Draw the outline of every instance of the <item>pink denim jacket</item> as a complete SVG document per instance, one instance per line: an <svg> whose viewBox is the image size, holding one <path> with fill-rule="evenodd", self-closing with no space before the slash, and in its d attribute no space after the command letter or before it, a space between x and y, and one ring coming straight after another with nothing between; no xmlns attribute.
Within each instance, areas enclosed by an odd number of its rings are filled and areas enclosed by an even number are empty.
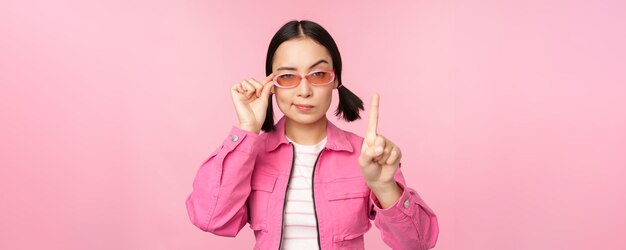
<svg viewBox="0 0 626 250"><path fill-rule="evenodd" d="M283 209L285 205L285 197L292 168L294 147L285 137L285 116L275 126L275 131L258 135L234 127L219 149L214 151L202 165L198 171L193 184L193 190L185 203L192 223L201 229L217 235L235 237L247 222L254 231L256 239L255 249L280 249L282 242ZM382 210L375 196L368 187L362 175L358 161L363 138L352 133L339 129L328 120L326 146L321 152L314 167L313 194L314 205L318 228L318 243L322 249L364 249L363 235L371 228L370 220L375 220L375 225L380 229L383 241L393 249L429 249L435 246L439 232L437 219L435 214L413 189L406 187L402 172L398 170L395 179L403 191L402 195L394 205Z"/></svg>

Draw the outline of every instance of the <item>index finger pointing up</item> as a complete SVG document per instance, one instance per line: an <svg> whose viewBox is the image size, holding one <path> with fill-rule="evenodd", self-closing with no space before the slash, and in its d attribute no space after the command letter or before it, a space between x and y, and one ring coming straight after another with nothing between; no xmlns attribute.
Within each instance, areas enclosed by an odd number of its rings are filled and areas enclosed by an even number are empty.
<svg viewBox="0 0 626 250"><path fill-rule="evenodd" d="M369 114L369 119L367 135L369 138L377 136L378 113L379 105L379 97L378 93L375 93L372 97L372 99Z"/></svg>

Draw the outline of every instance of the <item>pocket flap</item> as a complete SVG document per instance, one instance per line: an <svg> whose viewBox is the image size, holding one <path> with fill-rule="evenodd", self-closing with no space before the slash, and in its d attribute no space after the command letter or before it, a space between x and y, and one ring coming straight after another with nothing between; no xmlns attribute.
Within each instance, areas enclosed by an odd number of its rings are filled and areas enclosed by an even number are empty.
<svg viewBox="0 0 626 250"><path fill-rule="evenodd" d="M333 241L336 242L347 241L355 239L362 236L367 232L368 232L371 227L371 223L367 223L365 227L358 229L357 229L353 232L340 235L337 235L333 236Z"/></svg>
<svg viewBox="0 0 626 250"><path fill-rule="evenodd" d="M357 178L337 180L326 184L326 195L328 200L336 200L367 197L369 194L370 190L365 182L361 176Z"/></svg>

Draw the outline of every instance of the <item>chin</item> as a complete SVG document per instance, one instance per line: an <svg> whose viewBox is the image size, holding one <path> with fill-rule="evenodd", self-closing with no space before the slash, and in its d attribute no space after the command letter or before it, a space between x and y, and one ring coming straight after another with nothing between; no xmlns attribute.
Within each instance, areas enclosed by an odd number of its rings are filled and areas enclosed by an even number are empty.
<svg viewBox="0 0 626 250"><path fill-rule="evenodd" d="M297 114L293 116L291 116L292 120L299 122L297 123L306 124L312 124L320 120L322 117L318 115L307 115Z"/></svg>
<svg viewBox="0 0 626 250"><path fill-rule="evenodd" d="M287 117L296 122L302 124L312 124L319 121L319 120L324 118L324 114L304 114L297 112L293 112L289 114L288 113Z"/></svg>

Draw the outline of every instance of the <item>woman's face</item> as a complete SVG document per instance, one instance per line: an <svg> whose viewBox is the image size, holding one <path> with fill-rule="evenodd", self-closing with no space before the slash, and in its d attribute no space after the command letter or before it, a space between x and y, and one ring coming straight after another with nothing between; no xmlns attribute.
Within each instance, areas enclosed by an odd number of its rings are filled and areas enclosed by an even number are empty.
<svg viewBox="0 0 626 250"><path fill-rule="evenodd" d="M278 106L283 113L290 119L301 124L312 124L324 117L331 103L333 89L337 87L337 81L336 79L330 84L322 86L315 86L310 84L306 78L302 78L299 85L293 88L281 88L274 86L272 92L275 94ZM320 70L333 70L332 59L326 48L310 38L299 38L283 42L277 49L274 55L272 69L275 75L286 73L291 73L305 75L313 71Z"/></svg>

